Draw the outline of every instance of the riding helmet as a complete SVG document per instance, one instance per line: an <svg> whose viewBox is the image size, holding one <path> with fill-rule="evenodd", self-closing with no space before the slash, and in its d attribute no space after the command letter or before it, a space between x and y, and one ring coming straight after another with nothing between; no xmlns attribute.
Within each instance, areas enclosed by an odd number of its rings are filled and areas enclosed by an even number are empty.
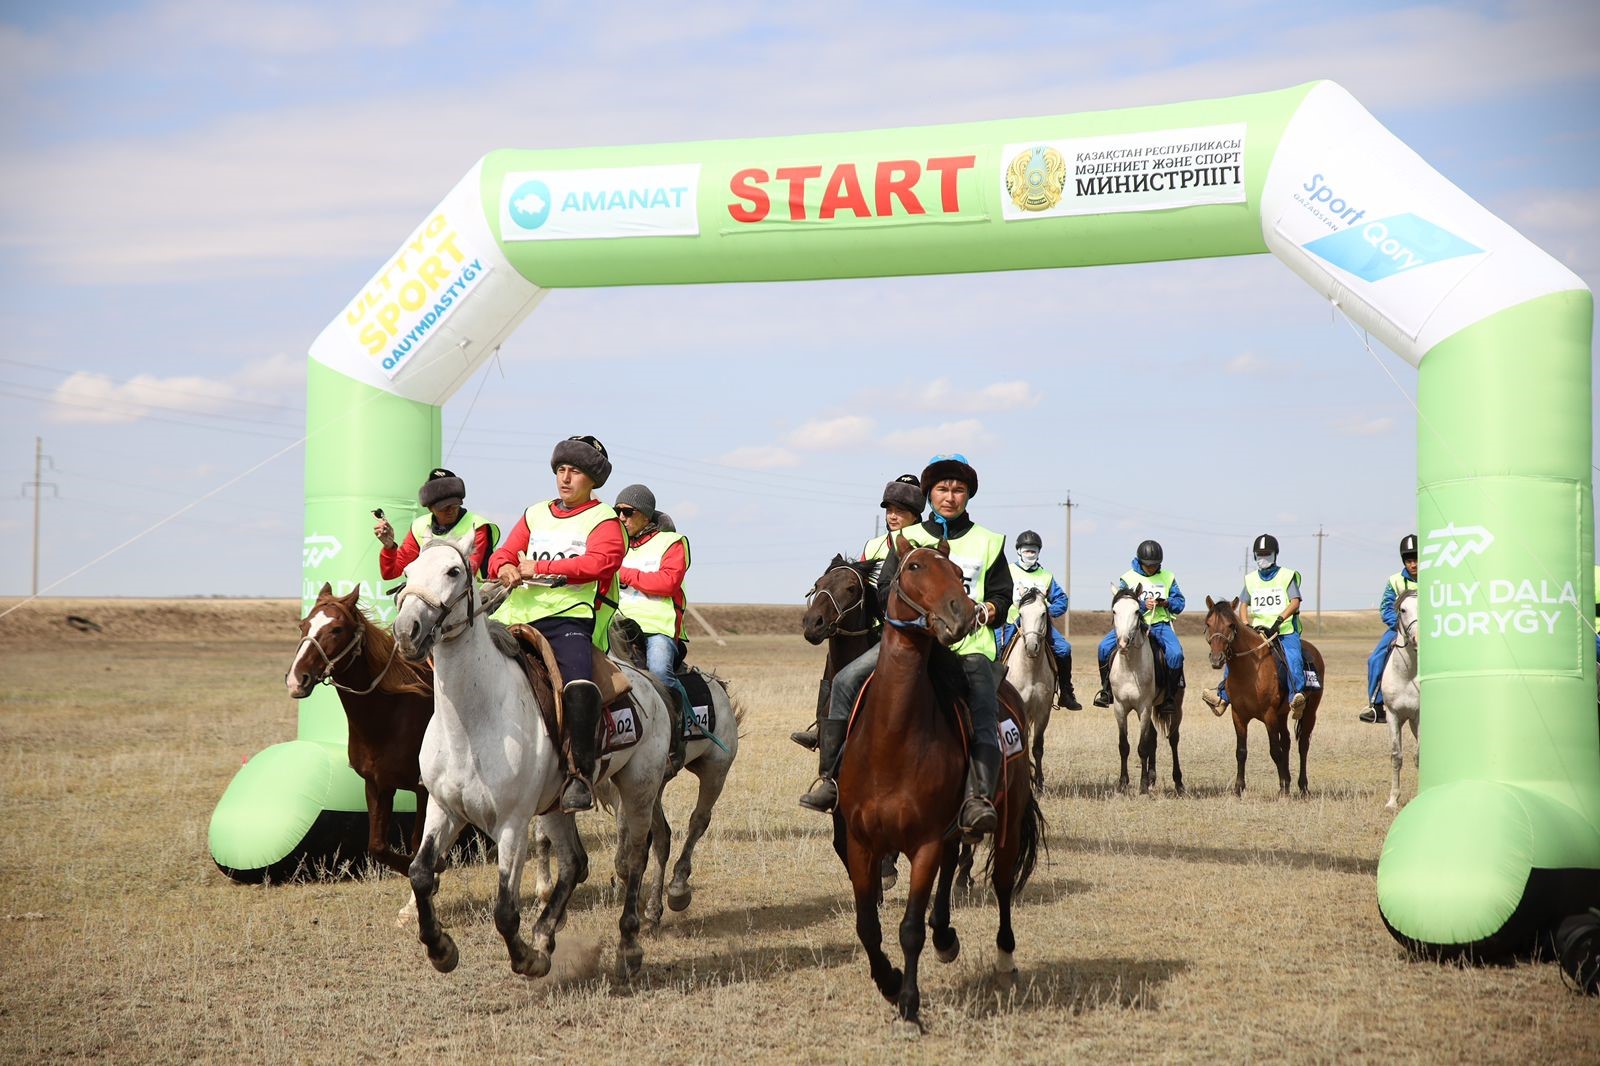
<svg viewBox="0 0 1600 1066"><path fill-rule="evenodd" d="M1400 541L1400 556L1403 562L1409 559L1418 559L1418 537L1414 534L1408 534Z"/></svg>
<svg viewBox="0 0 1600 1066"><path fill-rule="evenodd" d="M1037 532L1030 530L1024 530L1017 537L1013 546L1018 550L1031 549L1037 551L1042 550L1042 539Z"/></svg>
<svg viewBox="0 0 1600 1066"><path fill-rule="evenodd" d="M1279 543L1272 534L1262 534L1255 539L1252 548L1252 554L1271 554L1275 556L1279 551Z"/></svg>
<svg viewBox="0 0 1600 1066"><path fill-rule="evenodd" d="M1139 544L1136 553L1136 558L1141 564L1148 563L1154 564L1159 568L1163 561L1163 550L1160 544L1153 540L1146 540Z"/></svg>
<svg viewBox="0 0 1600 1066"><path fill-rule="evenodd" d="M978 477L974 469L962 453L936 455L931 459L920 475L920 486L925 497L930 493L934 485L945 480L959 480L968 485L968 499L975 497L978 491Z"/></svg>
<svg viewBox="0 0 1600 1066"><path fill-rule="evenodd" d="M880 506L886 508L892 505L901 507L920 519L925 505L925 496L922 490L920 480L916 475L907 473L900 476L885 486Z"/></svg>

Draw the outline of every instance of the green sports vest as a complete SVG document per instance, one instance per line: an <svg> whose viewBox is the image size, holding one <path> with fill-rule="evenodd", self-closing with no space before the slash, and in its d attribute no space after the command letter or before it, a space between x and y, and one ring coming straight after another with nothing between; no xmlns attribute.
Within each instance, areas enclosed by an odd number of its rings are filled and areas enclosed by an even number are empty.
<svg viewBox="0 0 1600 1066"><path fill-rule="evenodd" d="M598 590L595 581L553 588L542 586L521 586L512 590L493 618L507 624L528 623L555 616L594 620L594 644L604 651L609 647L608 628L616 608L597 603ZM578 557L586 554L588 535L605 521L620 522L614 510L602 502L570 518L558 518L551 514L550 501L543 501L528 508L523 517L529 531L529 542L525 553L528 558L551 560ZM606 593L615 604L618 594L618 582L613 575Z"/></svg>
<svg viewBox="0 0 1600 1066"><path fill-rule="evenodd" d="M948 542L951 561L960 567L966 592L974 601L983 602L986 598L986 582L989 569L1004 554L1005 536L974 524L962 535ZM992 661L996 658L996 642L993 630L986 625L953 646L952 650L959 656L978 654ZM915 546L936 547L940 541L919 524L900 531Z"/></svg>
<svg viewBox="0 0 1600 1066"><path fill-rule="evenodd" d="M486 526L489 531L489 541L488 550L483 559L483 567L487 567L488 556L493 553L499 541L500 532L498 526L477 513L463 510L458 522L446 534L433 534L431 512L425 512L416 518L412 524L410 531L418 546L419 550L426 547L432 539L460 539L469 529L475 531Z"/></svg>
<svg viewBox="0 0 1600 1066"><path fill-rule="evenodd" d="M879 575L881 571L883 562L889 553L889 543L890 533L884 533L868 541L864 546L859 561L872 563L873 565L868 576L868 583L876 588Z"/></svg>
<svg viewBox="0 0 1600 1066"><path fill-rule="evenodd" d="M671 595L654 595L645 593L625 584L620 584L619 611L639 625L645 633L664 635L683 641L686 634L684 622ZM683 543L686 570L689 563L689 543L681 533L661 531L638 547L629 547L622 565L646 573L657 573L667 550L675 543Z"/></svg>
<svg viewBox="0 0 1600 1066"><path fill-rule="evenodd" d="M1152 576L1139 571L1130 569L1120 580L1130 590L1141 584L1146 595L1153 593L1156 598L1164 600L1168 598L1174 578L1170 571L1162 569ZM1167 606L1153 606L1143 612L1146 623L1152 625L1164 622L1171 624L1174 616Z"/></svg>
<svg viewBox="0 0 1600 1066"><path fill-rule="evenodd" d="M1247 572L1245 579L1245 587L1249 597L1249 623L1253 626L1265 626L1286 609L1289 601L1287 593L1289 586L1302 580L1298 572L1281 566L1271 580L1262 580L1257 569ZM1298 614L1280 623L1278 633L1299 633L1301 629Z"/></svg>
<svg viewBox="0 0 1600 1066"><path fill-rule="evenodd" d="M1416 592L1419 584L1403 570L1391 576L1388 583L1390 588L1397 597L1407 590Z"/></svg>
<svg viewBox="0 0 1600 1066"><path fill-rule="evenodd" d="M1012 625L1016 624L1020 614L1017 603L1028 588L1037 588L1042 596L1048 597L1050 587L1053 581L1053 575L1041 566L1027 572L1012 562L1010 566L1013 582L1013 602L1007 613L1007 624Z"/></svg>

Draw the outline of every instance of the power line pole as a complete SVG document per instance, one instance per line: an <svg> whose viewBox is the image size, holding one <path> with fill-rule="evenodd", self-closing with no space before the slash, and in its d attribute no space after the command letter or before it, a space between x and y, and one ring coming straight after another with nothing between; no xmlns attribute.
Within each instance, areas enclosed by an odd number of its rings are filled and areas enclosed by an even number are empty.
<svg viewBox="0 0 1600 1066"><path fill-rule="evenodd" d="M1328 535L1319 523L1319 530L1313 535L1317 538L1316 563L1316 613L1317 631L1320 637L1323 632L1322 612L1321 608L1322 594L1322 567L1323 541Z"/></svg>
<svg viewBox="0 0 1600 1066"><path fill-rule="evenodd" d="M52 457L45 456L42 451L42 438L36 436L35 465L33 481L22 483L25 496L31 488L34 503L33 516L33 542L31 595L37 596L39 571L41 511L42 488L49 488L55 496L60 496L55 483L46 483L41 480L43 464L49 461L52 472L55 470Z"/></svg>
<svg viewBox="0 0 1600 1066"><path fill-rule="evenodd" d="M1065 513L1064 565L1062 576L1062 589L1068 599L1069 609L1059 619L1059 628L1063 636L1070 637L1071 562L1072 524L1071 516L1073 508L1078 505L1072 503L1069 490L1066 495L1066 501L1060 504Z"/></svg>

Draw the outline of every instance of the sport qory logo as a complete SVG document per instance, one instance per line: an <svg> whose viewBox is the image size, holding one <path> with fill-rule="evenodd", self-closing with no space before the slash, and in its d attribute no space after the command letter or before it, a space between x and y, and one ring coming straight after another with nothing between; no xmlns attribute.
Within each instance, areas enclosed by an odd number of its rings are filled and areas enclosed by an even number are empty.
<svg viewBox="0 0 1600 1066"><path fill-rule="evenodd" d="M1435 569L1454 568L1471 555L1484 553L1494 542L1494 535L1482 526L1457 526L1452 522L1442 529L1429 531L1422 548L1419 569Z"/></svg>
<svg viewBox="0 0 1600 1066"><path fill-rule="evenodd" d="M533 179L524 182L516 188L509 199L508 209L513 220L525 230L535 230L544 225L550 216L551 206L551 195L548 185L541 180Z"/></svg>
<svg viewBox="0 0 1600 1066"><path fill-rule="evenodd" d="M1347 272L1371 283L1429 264L1468 255L1480 254L1483 250L1417 215L1409 213L1356 225L1303 245L1304 249Z"/></svg>
<svg viewBox="0 0 1600 1066"><path fill-rule="evenodd" d="M342 549L341 543L335 536L313 534L305 536L303 548L303 567L307 569L315 569L338 555Z"/></svg>

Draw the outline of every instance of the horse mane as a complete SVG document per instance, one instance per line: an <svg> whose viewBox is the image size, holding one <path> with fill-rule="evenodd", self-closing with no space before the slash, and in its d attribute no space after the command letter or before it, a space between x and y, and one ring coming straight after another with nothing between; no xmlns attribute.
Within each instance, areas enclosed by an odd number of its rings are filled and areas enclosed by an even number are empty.
<svg viewBox="0 0 1600 1066"><path fill-rule="evenodd" d="M396 653L394 638L392 632L367 615L365 609L352 612L364 630L362 653L366 667L373 678L382 675L375 692L398 696L409 695L431 698L433 694L433 676L431 666L426 663L412 663Z"/></svg>
<svg viewBox="0 0 1600 1066"><path fill-rule="evenodd" d="M1121 586L1117 589L1111 602L1113 607L1120 600L1126 598L1138 600L1139 598L1132 587Z"/></svg>
<svg viewBox="0 0 1600 1066"><path fill-rule="evenodd" d="M1408 599L1417 597L1417 590L1413 589L1404 589L1396 597L1394 605L1397 612L1402 604Z"/></svg>

